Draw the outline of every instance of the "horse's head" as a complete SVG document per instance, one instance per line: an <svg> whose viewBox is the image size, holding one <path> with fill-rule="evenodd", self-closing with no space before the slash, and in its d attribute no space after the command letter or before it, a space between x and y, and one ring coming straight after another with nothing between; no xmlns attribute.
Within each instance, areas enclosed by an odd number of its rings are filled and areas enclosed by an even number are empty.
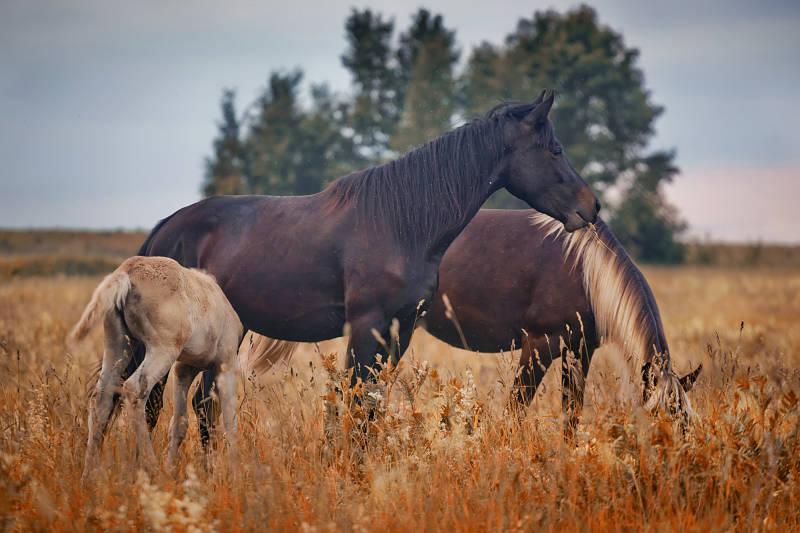
<svg viewBox="0 0 800 533"><path fill-rule="evenodd" d="M504 132L506 149L493 177L497 182L497 187L504 187L515 196L526 202L532 207L562 222L566 230L570 232L585 226L596 219L600 204L591 189L569 162L562 146L556 138L548 116L554 101L554 91L546 99L544 90L534 102L505 108L506 115L510 119L505 123Z"/></svg>
<svg viewBox="0 0 800 533"><path fill-rule="evenodd" d="M642 368L642 379L643 383L642 400L644 408L652 413L662 412L667 414L671 417L679 420L685 425L688 421L692 409L686 393L692 389L702 369L702 363L693 371L682 377L678 377L668 364L660 365L647 361Z"/></svg>

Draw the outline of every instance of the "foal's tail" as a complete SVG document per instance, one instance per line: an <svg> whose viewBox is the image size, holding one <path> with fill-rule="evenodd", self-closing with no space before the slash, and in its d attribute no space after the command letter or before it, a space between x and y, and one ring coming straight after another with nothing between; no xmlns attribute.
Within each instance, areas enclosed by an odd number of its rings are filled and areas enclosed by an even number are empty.
<svg viewBox="0 0 800 533"><path fill-rule="evenodd" d="M82 341L104 316L113 309L121 310L131 287L131 282L127 272L119 268L104 278L95 290L91 300L85 309L80 319L71 332L68 338L69 342L74 343Z"/></svg>
<svg viewBox="0 0 800 533"><path fill-rule="evenodd" d="M245 339L240 350L240 365L243 371L248 375L252 372L260 376L272 368L277 364L285 360L289 360L294 353L299 343L273 339L251 332Z"/></svg>

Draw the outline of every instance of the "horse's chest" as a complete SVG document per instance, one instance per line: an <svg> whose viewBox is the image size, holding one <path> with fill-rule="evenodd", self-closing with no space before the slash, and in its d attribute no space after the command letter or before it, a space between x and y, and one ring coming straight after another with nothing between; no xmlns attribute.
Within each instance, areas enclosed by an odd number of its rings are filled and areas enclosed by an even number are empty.
<svg viewBox="0 0 800 533"><path fill-rule="evenodd" d="M415 314L429 308L438 285L438 264L436 265L426 265L415 272L409 273L402 300L403 300L402 311Z"/></svg>

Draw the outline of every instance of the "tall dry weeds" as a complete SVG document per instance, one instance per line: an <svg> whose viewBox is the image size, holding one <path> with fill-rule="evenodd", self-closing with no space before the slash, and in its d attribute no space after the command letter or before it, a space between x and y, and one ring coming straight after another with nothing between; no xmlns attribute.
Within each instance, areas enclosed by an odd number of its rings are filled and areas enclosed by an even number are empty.
<svg viewBox="0 0 800 533"><path fill-rule="evenodd" d="M4 530L207 531L284 529L307 531L442 530L465 531L502 530L703 531L800 529L799 367L800 274L712 272L650 270L649 275L662 308L676 364L683 370L702 360L706 368L691 396L697 415L684 439L672 422L647 416L637 404L636 374L626 374L608 350L598 355L587 382L586 406L572 446L561 438L558 366L554 364L534 405L517 416L506 405L515 370L509 358L452 351L421 333L399 365L381 361L375 383L353 390L337 356L342 345L324 344L318 351L306 346L288 366L264 380L244 379L240 392L240 461L233 476L224 448L203 457L194 419L184 445L177 478L161 473L150 479L139 473L125 416L119 416L104 445L96 481L84 491L79 485L86 436L87 380L101 350L98 335L82 353L67 353L63 341L98 280L94 278L21 280L0 285L0 527ZM168 403L153 434L155 450L165 450L170 407Z"/></svg>

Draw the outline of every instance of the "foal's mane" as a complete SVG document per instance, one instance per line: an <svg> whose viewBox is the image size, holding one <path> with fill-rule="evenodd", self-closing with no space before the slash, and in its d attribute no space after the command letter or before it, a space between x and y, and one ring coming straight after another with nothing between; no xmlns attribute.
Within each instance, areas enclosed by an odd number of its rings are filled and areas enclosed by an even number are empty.
<svg viewBox="0 0 800 533"><path fill-rule="evenodd" d="M508 103L497 106L486 115L440 136L395 160L350 174L335 181L323 192L329 199L329 209L334 210L350 204L355 204L360 222L378 228L385 228L392 232L399 243L410 249L417 249L434 244L437 239L465 225L488 195L490 174L506 150L504 126L508 121L519 120L535 107L535 103ZM549 121L540 134L550 140L554 136Z"/></svg>
<svg viewBox="0 0 800 533"><path fill-rule="evenodd" d="M666 367L669 367L669 352L660 315L650 288L639 269L604 222L599 217L595 224L597 232L596 236L589 228L580 229L572 233L565 233L562 224L542 213L531 214L531 223L545 230L546 234L560 240L564 250L564 259L573 261L573 269L580 264L583 277L583 285L589 299L595 319L598 336L619 345L628 353L632 353L648 362L658 353Z"/></svg>

